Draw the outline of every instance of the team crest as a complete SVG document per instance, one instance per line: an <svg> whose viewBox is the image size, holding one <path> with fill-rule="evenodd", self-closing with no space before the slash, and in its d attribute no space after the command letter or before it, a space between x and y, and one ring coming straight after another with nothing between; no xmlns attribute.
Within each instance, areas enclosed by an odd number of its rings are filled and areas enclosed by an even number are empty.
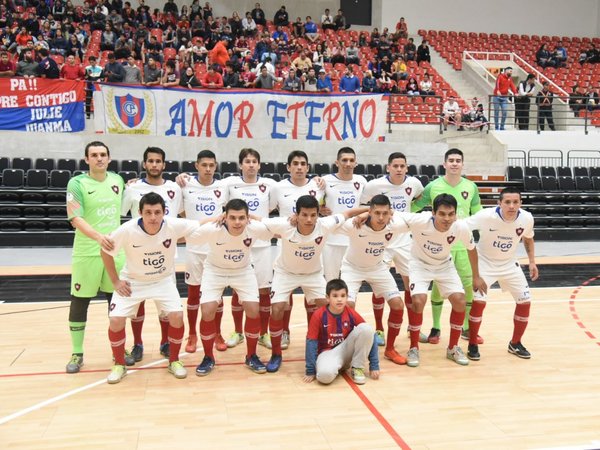
<svg viewBox="0 0 600 450"><path fill-rule="evenodd" d="M448 244L452 244L454 242L455 238L455 236L448 236L447 239Z"/></svg>
<svg viewBox="0 0 600 450"><path fill-rule="evenodd" d="M259 189L263 194L266 190L266 186L264 184L260 184L262 185L259 185Z"/></svg>
<svg viewBox="0 0 600 450"><path fill-rule="evenodd" d="M316 191L314 190L310 190L309 193L309 195L315 197L316 195Z"/></svg>
<svg viewBox="0 0 600 450"><path fill-rule="evenodd" d="M111 187L113 191L116 195L119 195L120 190L119 187L120 186L114 185Z"/></svg>
<svg viewBox="0 0 600 450"><path fill-rule="evenodd" d="M516 229L516 232L517 236L521 236L524 231L525 230L521 227L520 227Z"/></svg>
<svg viewBox="0 0 600 450"><path fill-rule="evenodd" d="M220 198L221 194L221 191L219 190L214 190L214 193L217 198Z"/></svg>
<svg viewBox="0 0 600 450"><path fill-rule="evenodd" d="M163 241L163 244L165 248L169 248L171 244L172 240L170 239L166 239L168 240Z"/></svg>
<svg viewBox="0 0 600 450"><path fill-rule="evenodd" d="M354 186L356 190L359 190L360 186L360 183L358 182L354 182Z"/></svg>
<svg viewBox="0 0 600 450"><path fill-rule="evenodd" d="M176 193L172 190L168 190L167 193L168 197L172 200L174 198L175 194Z"/></svg>
<svg viewBox="0 0 600 450"><path fill-rule="evenodd" d="M252 242L252 238L247 238L243 240L244 245L248 247L250 247L250 246Z"/></svg>
<svg viewBox="0 0 600 450"><path fill-rule="evenodd" d="M316 238L315 241L317 245L320 245L321 241L322 243L323 238L324 237L320 236Z"/></svg>
<svg viewBox="0 0 600 450"><path fill-rule="evenodd" d="M78 283L77 282L74 286L75 290L78 291L81 289L81 285Z"/></svg>
<svg viewBox="0 0 600 450"><path fill-rule="evenodd" d="M406 194L410 196L412 192L412 187L408 186L410 187L406 187L405 190Z"/></svg>
<svg viewBox="0 0 600 450"><path fill-rule="evenodd" d="M385 235L385 239L388 241L390 241L391 237L392 239L393 233L388 233L386 234Z"/></svg>
<svg viewBox="0 0 600 450"><path fill-rule="evenodd" d="M467 191L463 191L462 190L461 195L465 201L468 198L469 194Z"/></svg>
<svg viewBox="0 0 600 450"><path fill-rule="evenodd" d="M129 134L150 134L154 132L155 106L154 97L152 93L143 91L133 90L128 90L106 86L102 88L101 92L103 95L107 118L106 125L108 133Z"/></svg>

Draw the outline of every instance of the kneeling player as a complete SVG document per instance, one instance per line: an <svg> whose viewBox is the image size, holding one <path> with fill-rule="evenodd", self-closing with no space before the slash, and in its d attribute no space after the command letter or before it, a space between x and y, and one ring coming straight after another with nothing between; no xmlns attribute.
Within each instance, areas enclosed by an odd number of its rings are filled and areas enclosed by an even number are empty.
<svg viewBox="0 0 600 450"><path fill-rule="evenodd" d="M306 343L306 370L303 380L308 383L315 379L324 384L331 384L341 370L351 369L351 377L356 384L362 384L366 383L365 369L365 360L369 359L369 374L372 379L379 379L379 362L377 346L374 340L374 331L354 309L348 306L348 288L345 282L339 279L335 279L328 282L326 288L326 297L329 304L320 308L313 314L309 326Z"/></svg>
<svg viewBox="0 0 600 450"><path fill-rule="evenodd" d="M532 356L520 342L527 326L530 309L530 293L528 283L516 258L516 252L519 241L523 240L529 262L529 269L532 281L538 279L538 270L535 263L534 244L534 221L531 214L521 209L521 194L517 189L509 187L501 192L498 207L485 209L465 220L472 230L479 230L480 239L477 245L480 274L489 287L497 281L502 289L510 292L516 303L514 315L514 329L512 338L508 345L508 352L526 360ZM470 336L467 357L472 360L480 360L480 355L476 339L480 327L486 298L485 293L477 291L469 317Z"/></svg>

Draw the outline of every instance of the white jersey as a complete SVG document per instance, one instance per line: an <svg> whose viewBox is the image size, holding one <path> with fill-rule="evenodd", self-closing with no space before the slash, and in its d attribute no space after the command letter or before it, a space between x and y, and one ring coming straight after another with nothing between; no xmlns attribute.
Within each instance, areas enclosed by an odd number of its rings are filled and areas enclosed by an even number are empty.
<svg viewBox="0 0 600 450"><path fill-rule="evenodd" d="M229 199L242 199L247 203L250 213L263 218L268 218L272 206L271 198L277 182L268 178L258 177L257 182L253 183L246 183L241 176L232 176L223 180L228 189ZM270 240L258 240L253 247L267 247L271 245Z"/></svg>
<svg viewBox="0 0 600 450"><path fill-rule="evenodd" d="M403 183L399 185L395 185L390 181L389 176L386 176L372 180L368 182L363 192L361 199L361 204L366 204L371 200L373 196L380 194L385 195L390 199L392 210L398 212L411 212L411 204L413 200L421 195L424 189L421 183L417 178L407 175ZM403 234L399 234L390 246L392 248L407 246L411 244L410 236L407 232Z"/></svg>
<svg viewBox="0 0 600 450"><path fill-rule="evenodd" d="M223 184L222 180L213 180L212 184L205 186L200 183L197 176L189 179L186 185L182 190L183 194L183 202L185 214L188 219L200 220L214 218L221 214L224 206L228 200L228 190ZM208 244L200 245L196 245L189 242L186 245L186 250L194 253L205 254L208 252Z"/></svg>
<svg viewBox="0 0 600 450"><path fill-rule="evenodd" d="M121 226L109 235L114 241L114 249L107 254L115 257L123 248L126 256L126 262L120 277L133 280L148 282L161 280L174 275L175 271L175 257L178 239L190 236L200 228L199 222L190 220L165 217L158 233L153 235L147 234L143 228L142 218L132 219Z"/></svg>
<svg viewBox="0 0 600 450"><path fill-rule="evenodd" d="M380 231L373 230L368 224L364 224L359 228L355 227L352 219L348 219L340 229L340 232L349 237L349 245L344 256L343 263L348 263L356 268L370 270L380 265L384 265L384 252L399 232L405 232L407 228L406 223L402 220L393 220Z"/></svg>
<svg viewBox="0 0 600 450"><path fill-rule="evenodd" d="M289 217L296 213L296 209L295 208L297 199L304 195L310 195L315 197L321 205L324 197L324 191L319 189L316 182L311 179L303 186L297 186L291 183L290 179L286 179L277 183L274 194L272 197L272 209L278 208L280 217Z"/></svg>
<svg viewBox="0 0 600 450"><path fill-rule="evenodd" d="M447 232L439 232L434 225L434 219L431 212L424 212L422 213L397 213L394 217L400 217L404 220L412 234L413 243L411 249L411 253L412 257L428 265L440 265L446 262L450 259L450 251L453 245L457 242L462 242L468 250L472 250L475 246L472 234L468 226L464 220L458 220L453 223Z"/></svg>
<svg viewBox="0 0 600 450"><path fill-rule="evenodd" d="M122 203L121 214L126 215L130 210L132 218L139 218L139 202L142 196L150 192L154 192L160 195L165 200L165 216L171 217L175 217L183 211L183 205L182 190L175 182L165 179L163 184L157 186L149 184L144 177L131 184L126 186Z"/></svg>
<svg viewBox="0 0 600 450"><path fill-rule="evenodd" d="M533 217L529 212L519 209L516 219L511 222L505 221L502 217L500 207L482 209L474 215L464 220L471 230L479 230L480 238L477 245L478 253L481 258L500 266L515 261L518 244L522 238L533 238L534 234L534 221Z"/></svg>
<svg viewBox="0 0 600 450"><path fill-rule="evenodd" d="M353 175L352 180L341 180L334 173L323 177L326 184L325 189L325 205L335 214L342 213L359 205L364 187L367 183L366 179L360 175ZM348 246L348 237L334 232L328 240L328 245Z"/></svg>
<svg viewBox="0 0 600 450"><path fill-rule="evenodd" d="M332 232L344 224L346 218L341 214L318 219L315 225L313 232L308 235L303 235L298 232L297 228L289 224L288 219L284 218L267 219L262 221L273 234L280 234L282 243L281 246L281 252L275 263L275 268L296 275L313 274L322 270L321 254L325 243Z"/></svg>
<svg viewBox="0 0 600 450"><path fill-rule="evenodd" d="M210 223L201 226L188 240L198 244L208 243L209 250L204 264L211 266L216 270L227 274L232 270L243 269L247 267L250 263L251 248L257 239L270 239L271 234L265 225L260 222L253 221L248 224L243 232L238 236L233 236L223 224L223 226Z"/></svg>

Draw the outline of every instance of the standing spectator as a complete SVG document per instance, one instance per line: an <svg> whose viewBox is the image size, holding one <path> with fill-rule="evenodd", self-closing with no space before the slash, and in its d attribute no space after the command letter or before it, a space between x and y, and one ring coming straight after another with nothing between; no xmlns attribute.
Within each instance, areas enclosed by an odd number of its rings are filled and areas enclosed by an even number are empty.
<svg viewBox="0 0 600 450"><path fill-rule="evenodd" d="M234 71L233 63L227 62L225 68L225 72L223 76L223 84L225 88L236 88L240 87L240 78L238 73Z"/></svg>
<svg viewBox="0 0 600 450"><path fill-rule="evenodd" d="M269 73L266 66L262 64L260 74L255 81L255 88L268 89L273 90L275 82L281 81L281 78L277 78L271 73Z"/></svg>
<svg viewBox="0 0 600 450"><path fill-rule="evenodd" d="M411 76L408 80L408 81L405 88L405 93L410 96L416 96L420 95L420 92L419 85L416 78Z"/></svg>
<svg viewBox="0 0 600 450"><path fill-rule="evenodd" d="M350 25L346 23L346 19L341 9L338 9L337 14L334 18L334 29L337 30L343 30L347 29L351 26Z"/></svg>
<svg viewBox="0 0 600 450"><path fill-rule="evenodd" d="M354 41L351 41L350 46L345 49L345 62L347 65L352 64L359 64L360 62L360 52L356 45Z"/></svg>
<svg viewBox="0 0 600 450"><path fill-rule="evenodd" d="M519 130L529 130L530 97L534 96L535 82L535 75L529 73L526 80L520 82L518 86L518 94L515 98L515 114Z"/></svg>
<svg viewBox="0 0 600 450"><path fill-rule="evenodd" d="M251 12L251 16L256 24L263 26L267 25L266 24L266 21L265 14L261 7L260 3L256 3L254 8Z"/></svg>
<svg viewBox="0 0 600 450"><path fill-rule="evenodd" d="M549 90L549 82L545 80L542 84L542 89L537 95L536 101L538 108L538 125L540 130L543 131L545 130L544 122L547 121L549 128L553 131L555 131L555 125L553 119L552 106L554 94Z"/></svg>
<svg viewBox="0 0 600 450"><path fill-rule="evenodd" d="M243 35L249 37L253 37L256 33L257 28L257 24L255 20L253 18L250 12L246 12L245 18L242 21L242 31Z"/></svg>
<svg viewBox="0 0 600 450"><path fill-rule="evenodd" d="M104 72L102 67L99 64L98 66L96 57L92 55L89 58L89 65L85 69L85 78L88 82L86 88L86 116L89 120L91 114L93 93L94 89L94 83L98 81L102 81L104 77Z"/></svg>
<svg viewBox="0 0 600 450"><path fill-rule="evenodd" d="M42 58L38 65L38 75L43 78L54 79L58 79L60 76L60 71L58 66L56 62L49 56L49 52L45 49L40 49L39 53Z"/></svg>
<svg viewBox="0 0 600 450"><path fill-rule="evenodd" d="M324 68L321 68L319 72L319 76L317 82L317 89L319 92L323 92L328 93L333 91L333 88L331 80L329 76Z"/></svg>
<svg viewBox="0 0 600 450"><path fill-rule="evenodd" d="M156 86L160 84L161 80L161 69L157 66L155 58L150 57L147 59L147 63L144 67L143 85L148 86Z"/></svg>
<svg viewBox="0 0 600 450"><path fill-rule="evenodd" d="M508 95L514 95L517 91L517 90L512 79L512 67L508 66L504 70L503 72L499 74L496 80L496 84L494 90L494 124L496 130L504 130L508 111L508 101L509 103ZM500 111L502 111L502 115L501 122L499 121Z"/></svg>
<svg viewBox="0 0 600 450"><path fill-rule="evenodd" d="M339 86L339 92L346 92L350 93L354 92L356 93L360 92L360 82L356 76L354 76L352 67L347 67L344 76L340 79Z"/></svg>
<svg viewBox="0 0 600 450"><path fill-rule="evenodd" d="M327 7L321 17L321 27L323 31L324 31L328 29L334 30L335 28L333 16L331 16L330 11Z"/></svg>
<svg viewBox="0 0 600 450"><path fill-rule="evenodd" d="M212 7L209 2L205 2L205 6L202 9L203 13L203 17L205 21L207 21L214 16L213 15Z"/></svg>
<svg viewBox="0 0 600 450"><path fill-rule="evenodd" d="M138 84L142 84L142 79L141 72L139 68L135 63L135 59L131 54L127 58L127 63L123 67L125 74L123 79L123 83L128 84L132 84L136 85Z"/></svg>
<svg viewBox="0 0 600 450"><path fill-rule="evenodd" d="M83 69L80 64L76 64L74 55L68 55L67 58L66 63L61 67L60 72L60 79L76 80L80 80L84 79L85 74Z"/></svg>
<svg viewBox="0 0 600 450"><path fill-rule="evenodd" d="M121 63L116 60L114 53L109 53L107 57L108 61L104 68L105 81L116 83L120 83L124 81L125 75L125 71Z"/></svg>
<svg viewBox="0 0 600 450"><path fill-rule="evenodd" d="M435 90L433 90L433 85L429 74L426 72L423 76L423 78L420 83L420 94L423 96L431 96L435 95Z"/></svg>
<svg viewBox="0 0 600 450"><path fill-rule="evenodd" d="M14 62L10 60L7 52L3 50L0 54L0 78L9 78L15 76L16 72L16 68Z"/></svg>
<svg viewBox="0 0 600 450"><path fill-rule="evenodd" d="M459 104L452 95L446 101L443 105L443 115L444 131L446 131L449 123L451 123L457 126L459 131L462 131L463 129L461 122L462 117Z"/></svg>
<svg viewBox="0 0 600 450"><path fill-rule="evenodd" d="M166 62L164 71L161 80L160 84L164 87L174 87L180 85L180 78L176 62L171 59Z"/></svg>
<svg viewBox="0 0 600 450"><path fill-rule="evenodd" d="M396 32L394 36L395 41L396 40L403 39L408 37L408 31L407 24L404 17L401 17L396 25Z"/></svg>
<svg viewBox="0 0 600 450"><path fill-rule="evenodd" d="M367 70L364 75L363 79L362 80L362 92L376 92L377 90L377 84L376 80L373 76L373 74L371 70Z"/></svg>
<svg viewBox="0 0 600 450"><path fill-rule="evenodd" d="M316 23L312 20L311 16L307 16L306 21L304 25L304 36L309 40L314 43L319 37L318 31Z"/></svg>
<svg viewBox="0 0 600 450"><path fill-rule="evenodd" d="M192 67L188 66L184 71L181 76L180 81L180 86L190 89L196 88L201 86L196 76Z"/></svg>
<svg viewBox="0 0 600 450"><path fill-rule="evenodd" d="M233 11L231 19L229 20L229 24L231 29L231 33L234 38L235 38L239 37L242 33L243 26L242 24L242 20L239 16L239 14L237 11Z"/></svg>
<svg viewBox="0 0 600 450"><path fill-rule="evenodd" d="M404 58L406 61L410 61L415 60L416 56L417 49L414 43L414 39L412 38L408 38L408 41L406 45L405 43L404 50Z"/></svg>
<svg viewBox="0 0 600 450"><path fill-rule="evenodd" d="M208 71L204 76L201 83L202 87L208 89L220 89L224 87L223 79L221 75L217 70L219 67L215 65L210 65L208 68Z"/></svg>
<svg viewBox="0 0 600 450"><path fill-rule="evenodd" d="M163 13L167 14L171 14L175 16L178 16L178 7L174 0L167 0L163 7Z"/></svg>
<svg viewBox="0 0 600 450"><path fill-rule="evenodd" d="M297 75L297 71L292 68L289 72L288 77L285 78L284 83L282 89L288 91L293 92L297 92L301 90L302 86L302 81Z"/></svg>
<svg viewBox="0 0 600 450"><path fill-rule="evenodd" d="M288 14L284 5L283 4L277 12L276 12L274 17L273 24L276 26L288 26L289 24L289 18Z"/></svg>
<svg viewBox="0 0 600 450"><path fill-rule="evenodd" d="M220 39L217 43L209 53L209 64L218 64L221 68L225 67L226 63L230 60L229 54L227 49L228 45L228 39Z"/></svg>
<svg viewBox="0 0 600 450"><path fill-rule="evenodd" d="M417 49L417 58L416 60L419 65L421 61L425 61L429 63L431 62L430 54L430 50L427 42L424 38L422 42Z"/></svg>
<svg viewBox="0 0 600 450"><path fill-rule="evenodd" d="M311 67L303 77L302 80L303 87L303 91L308 92L317 92L317 79L315 69Z"/></svg>

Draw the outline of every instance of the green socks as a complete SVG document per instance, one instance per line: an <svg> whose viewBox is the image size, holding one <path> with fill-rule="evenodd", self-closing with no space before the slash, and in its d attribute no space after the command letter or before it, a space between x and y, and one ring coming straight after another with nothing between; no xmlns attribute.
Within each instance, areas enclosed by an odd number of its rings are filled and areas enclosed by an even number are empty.
<svg viewBox="0 0 600 450"><path fill-rule="evenodd" d="M83 354L83 344L85 332L86 322L69 322L69 326L70 330L72 345L72 354Z"/></svg>

